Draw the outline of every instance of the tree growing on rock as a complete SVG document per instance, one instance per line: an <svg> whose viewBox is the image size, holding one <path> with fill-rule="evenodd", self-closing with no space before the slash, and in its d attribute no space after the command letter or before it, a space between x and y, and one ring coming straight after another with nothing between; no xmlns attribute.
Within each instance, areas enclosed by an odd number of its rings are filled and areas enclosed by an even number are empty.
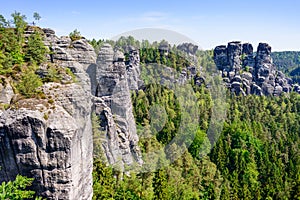
<svg viewBox="0 0 300 200"><path fill-rule="evenodd" d="M36 21L39 21L41 18L42 17L38 14L40 13L34 12L33 17Z"/></svg>
<svg viewBox="0 0 300 200"><path fill-rule="evenodd" d="M72 41L78 40L82 38L81 33L76 29L70 33L69 36L70 37Z"/></svg>

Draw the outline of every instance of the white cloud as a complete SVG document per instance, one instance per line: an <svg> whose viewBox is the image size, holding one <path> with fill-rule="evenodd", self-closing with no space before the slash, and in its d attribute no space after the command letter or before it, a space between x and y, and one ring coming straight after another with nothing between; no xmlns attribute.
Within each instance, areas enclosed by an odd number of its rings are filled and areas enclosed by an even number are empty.
<svg viewBox="0 0 300 200"><path fill-rule="evenodd" d="M71 14L75 15L79 15L81 13L78 11L73 10L72 12L71 10Z"/></svg>

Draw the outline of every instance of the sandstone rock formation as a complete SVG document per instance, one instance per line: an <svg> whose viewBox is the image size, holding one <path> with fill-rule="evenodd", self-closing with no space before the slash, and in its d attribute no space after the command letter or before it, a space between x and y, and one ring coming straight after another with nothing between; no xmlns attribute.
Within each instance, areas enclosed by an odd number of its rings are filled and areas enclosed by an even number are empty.
<svg viewBox="0 0 300 200"><path fill-rule="evenodd" d="M291 79L286 77L282 72L276 70L270 55L271 51L271 47L265 43L260 43L255 56L254 55L252 45L248 43L242 44L239 42L231 42L226 46L222 45L218 46L214 49L214 60L218 69L222 71L222 76L226 86L230 88L232 92L236 93L238 95L256 94L257 95L273 95L278 96L285 92L290 92L293 90L297 92L298 85L292 83Z"/></svg>
<svg viewBox="0 0 300 200"><path fill-rule="evenodd" d="M32 102L35 106L31 108L27 106L17 110L10 110L3 112L0 118L1 165L0 180L9 180L19 174L35 178L33 188L39 195L49 199L91 199L92 191L92 179L91 175L92 169L92 140L90 120L90 104L84 96L83 88L76 84L71 84L67 86L58 84L54 85L46 84L43 89L47 95L57 96L53 105L47 105L43 102L31 100L33 99L24 100L23 104L30 105Z"/></svg>
<svg viewBox="0 0 300 200"><path fill-rule="evenodd" d="M138 137L136 131L135 122L133 114L129 86L133 89L137 89L137 82L133 81L128 82L128 77L123 53L119 51L114 51L109 44L104 44L99 53L97 61L96 75L97 79L97 83L96 96L101 98L103 101L99 100L95 102L96 109L96 113L102 120L101 129L105 131L107 136L103 146L107 158L110 164L118 165L123 172L125 165L131 165L135 162L141 165L142 161L138 145ZM135 59L137 57L136 52L132 52L132 57L130 61L131 67L138 64ZM138 74L130 74L138 78Z"/></svg>
<svg viewBox="0 0 300 200"><path fill-rule="evenodd" d="M63 67L68 67L73 71L77 78L77 83L67 84L49 83L42 86L45 96L52 100L42 99L30 99L20 100L18 103L19 108L12 109L0 112L0 151L1 157L0 164L1 168L0 173L0 182L14 179L17 174L21 174L26 176L35 178L32 189L36 191L38 195L48 199L91 199L93 194L92 187L92 169L93 161L92 156L93 148L92 143L91 109L92 105L90 79L85 71L91 65L95 63L96 57L92 47L83 39L76 41L72 41L67 37L58 38L52 29L44 29L45 36L45 44L52 50L53 54L49 55L49 61L56 63ZM13 95L8 84L0 90L5 94L1 99L2 102L8 103Z"/></svg>

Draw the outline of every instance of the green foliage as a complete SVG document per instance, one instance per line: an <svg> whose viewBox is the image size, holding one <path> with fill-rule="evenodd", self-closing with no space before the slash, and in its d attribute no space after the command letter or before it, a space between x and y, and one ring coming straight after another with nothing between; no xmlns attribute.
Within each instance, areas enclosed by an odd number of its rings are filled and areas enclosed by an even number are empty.
<svg viewBox="0 0 300 200"><path fill-rule="evenodd" d="M39 64L40 64L46 60L46 58L45 56L48 51L43 42L42 38L41 33L40 33L36 31L34 33L29 36L25 50L25 61L28 62Z"/></svg>
<svg viewBox="0 0 300 200"><path fill-rule="evenodd" d="M88 42L93 46L93 47L95 51L96 54L98 55L99 52L101 47L102 47L102 46L104 42L104 40L101 40L101 39L97 41L96 39L93 39Z"/></svg>
<svg viewBox="0 0 300 200"><path fill-rule="evenodd" d="M93 141L93 156L95 160L99 160L104 161L104 156L102 148L102 145L103 137L105 137L105 134L100 129L100 125L101 121L99 117L93 111L92 115L91 120L92 118L92 123Z"/></svg>
<svg viewBox="0 0 300 200"><path fill-rule="evenodd" d="M223 132L217 144L210 155L213 162L215 162L222 174L229 184L223 190L231 194L239 199L243 199L253 197L260 199L294 199L297 192L296 175L300 173L299 152L299 148L289 148L299 146L299 119L300 99L298 94L291 94L289 98L285 97L268 98L255 96L239 97L232 98L231 103L231 108L228 114L228 120Z"/></svg>
<svg viewBox="0 0 300 200"><path fill-rule="evenodd" d="M155 63L160 64L176 69L177 71L181 71L181 70L186 68L186 67L190 66L190 63L182 53L178 51L171 51L167 54L164 54L159 51L158 47L151 47L149 48L142 48L139 50L140 54L140 59L141 63L149 64L151 63Z"/></svg>
<svg viewBox="0 0 300 200"><path fill-rule="evenodd" d="M1 22L2 20L0 31L0 74L4 75L8 75L14 71L15 73L19 72L14 70L18 68L13 68L17 65L20 66L26 64L23 62L34 62L39 65L45 58L46 48L42 41L42 36L37 32L33 33L28 39L27 42L24 33L27 27L27 22L23 21L27 18L18 12L12 13L13 21L12 25L9 23L2 17Z"/></svg>
<svg viewBox="0 0 300 200"><path fill-rule="evenodd" d="M20 80L17 84L16 87L19 92L26 97L34 97L35 95L39 93L38 86L39 88L42 84L42 81L40 77L39 76L35 74L34 70L30 68L29 68L23 72L21 76Z"/></svg>
<svg viewBox="0 0 300 200"><path fill-rule="evenodd" d="M14 11L16 12L11 15L13 18L13 22L15 29L17 40L19 44L19 46L20 48L23 44L25 40L24 33L26 26L27 28L26 16L21 14L21 13Z"/></svg>
<svg viewBox="0 0 300 200"><path fill-rule="evenodd" d="M115 194L115 190L117 182L118 181L114 178L114 174L112 168L106 166L101 160L98 159L94 161L93 178L93 195L94 193L93 199L114 199Z"/></svg>
<svg viewBox="0 0 300 200"><path fill-rule="evenodd" d="M34 11L33 16L36 21L39 21L41 18L42 17L38 14L40 13L35 12Z"/></svg>
<svg viewBox="0 0 300 200"><path fill-rule="evenodd" d="M2 200L10 199L19 200L33 198L35 193L34 191L27 190L27 187L30 186L33 180L32 178L28 178L20 175L17 175L16 179L14 181L4 182L0 185L0 199ZM35 198L38 199L40 198Z"/></svg>
<svg viewBox="0 0 300 200"><path fill-rule="evenodd" d="M82 37L80 33L76 28L75 30L70 33L69 36L73 42L74 41L81 39Z"/></svg>
<svg viewBox="0 0 300 200"><path fill-rule="evenodd" d="M145 91L139 91L133 98L134 113L137 123L142 124L145 120L149 121L152 125L152 132L156 137L159 142L166 144L170 142L174 138L177 128L178 130L180 119L180 109L179 104L173 92L159 85L154 84L150 84ZM163 114L159 114L160 110L156 110L156 113L154 111L150 120L150 108L156 105L161 105L166 111L167 116L168 120L162 120ZM159 115L156 118L153 114Z"/></svg>
<svg viewBox="0 0 300 200"><path fill-rule="evenodd" d="M228 116L221 135L210 154L206 154L211 147L206 135L207 125L210 118L211 99L204 87L195 87L195 91L198 98L199 110L203 119L199 121L199 127L196 131L196 136L188 150L183 153L181 157L165 167L159 168L155 172L148 171L132 175L123 179L113 177L119 177L119 173L103 164L95 163L97 169L101 171L101 176L96 171L93 177L103 177L97 179L94 185L107 188L95 194L94 198L110 199L299 199L300 155L299 149L300 117L300 95L292 93L287 97L263 97L251 95L244 97L230 96ZM159 103L167 108L172 108L176 116L181 113L176 108L176 97L171 104L172 95L162 87L152 85L137 93L132 93L132 99L134 106L134 112L138 126L138 133L140 134L140 125L145 127L144 138L140 136L140 146L143 154L159 149L164 145L164 141L157 138L153 133L160 134L167 132L155 132L156 128L152 129L150 107ZM154 165L159 166L166 161L166 156L173 156L176 152L178 147L172 145L169 153L161 151L159 159L151 159L144 157L144 168ZM173 112L167 112L169 119ZM167 130L171 127L165 126L163 128ZM154 120L154 128L156 123Z"/></svg>
<svg viewBox="0 0 300 200"><path fill-rule="evenodd" d="M42 73L38 66L40 66L46 62L46 54L49 53L48 48L44 45L43 38L43 32L39 27L29 26L25 19L27 18L19 12L12 13L12 20L7 20L0 14L0 74L9 79L15 87L15 92L18 92L28 98L35 97L40 92L38 89L42 84L44 82L53 82L70 83L75 81L75 76L70 69L57 66L53 64L48 64L47 71ZM36 20L40 19L39 13L33 13ZM33 33L26 37L24 33L29 30Z"/></svg>
<svg viewBox="0 0 300 200"><path fill-rule="evenodd" d="M298 51L286 51L284 52L273 52L272 51L271 56L275 65L279 70L284 72L285 74L289 76L296 82L300 83L300 52Z"/></svg>

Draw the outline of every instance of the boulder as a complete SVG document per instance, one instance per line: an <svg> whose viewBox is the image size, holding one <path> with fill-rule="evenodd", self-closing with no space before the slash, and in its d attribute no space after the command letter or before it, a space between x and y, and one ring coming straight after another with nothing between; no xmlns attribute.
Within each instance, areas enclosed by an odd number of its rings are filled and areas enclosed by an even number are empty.
<svg viewBox="0 0 300 200"><path fill-rule="evenodd" d="M253 77L251 73L247 72L243 72L241 76L243 78L249 80L247 81L252 81Z"/></svg>

